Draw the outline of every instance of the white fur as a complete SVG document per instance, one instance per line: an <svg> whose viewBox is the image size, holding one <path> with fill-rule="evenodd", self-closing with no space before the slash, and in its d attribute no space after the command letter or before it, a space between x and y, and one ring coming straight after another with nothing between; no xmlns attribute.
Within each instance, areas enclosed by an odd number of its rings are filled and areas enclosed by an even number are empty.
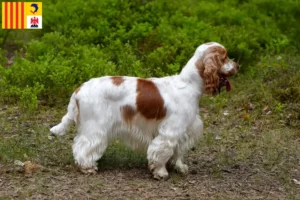
<svg viewBox="0 0 300 200"><path fill-rule="evenodd" d="M198 47L194 55L188 62L179 75L170 76L161 78L153 78L147 79L154 82L158 89L164 101L164 105L167 111L166 117L161 120L148 120L139 114L135 115L130 127L122 118L120 107L127 105L136 108L136 95L137 77L123 77L125 81L118 86L114 85L110 76L98 78L94 78L83 84L78 93L73 92L68 108L67 114L62 118L62 122L49 130L54 134L59 135L64 135L69 129L70 125L74 122L76 123L78 132L74 140L73 147L73 152L76 163L84 170L88 172L94 172L97 168L96 161L102 157L110 141L119 138L132 148L146 151L150 169L152 171L155 178L164 178L168 176L166 165L167 162L174 164L176 169L182 173L187 173L188 167L183 162L183 156L195 143L203 133L203 124L198 114L199 112L198 106L200 97L202 93L204 85L203 80L199 75L197 68L195 66L196 61L203 56L203 53L209 46L216 45L222 46L217 43L211 43L208 45L205 44ZM76 100L80 103L79 110L77 109ZM76 120L79 114L79 121Z"/></svg>

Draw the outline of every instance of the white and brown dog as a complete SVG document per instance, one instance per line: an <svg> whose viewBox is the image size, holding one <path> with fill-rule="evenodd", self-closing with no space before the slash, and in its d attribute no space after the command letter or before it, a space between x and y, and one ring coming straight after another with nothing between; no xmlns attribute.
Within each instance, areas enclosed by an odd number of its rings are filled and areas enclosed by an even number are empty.
<svg viewBox="0 0 300 200"><path fill-rule="evenodd" d="M83 84L73 93L68 106L68 111L60 123L49 130L56 135L64 135L69 129L71 124L76 123L78 132L74 140L73 151L75 160L83 172L94 173L97 169L97 161L102 157L110 141L117 138L122 140L132 148L146 151L149 168L157 179L168 177L168 172L166 168L166 163L172 163L177 171L184 173L188 173L188 166L183 163L183 156L195 143L203 133L203 124L199 116L199 111L198 107L201 94L205 91L212 93L218 92L221 85L226 85L226 89L230 91L230 85L226 77L234 75L238 72L238 65L229 59L225 48L217 43L211 42L199 46L180 74L166 77L145 79L133 77L119 76L109 76L94 78Z"/></svg>

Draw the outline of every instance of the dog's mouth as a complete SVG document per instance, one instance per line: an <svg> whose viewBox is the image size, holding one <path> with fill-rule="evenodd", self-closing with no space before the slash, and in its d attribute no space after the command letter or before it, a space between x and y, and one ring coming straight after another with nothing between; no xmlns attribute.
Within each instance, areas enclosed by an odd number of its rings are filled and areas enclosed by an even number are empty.
<svg viewBox="0 0 300 200"><path fill-rule="evenodd" d="M226 87L226 91L229 92L231 89L231 85L229 81L225 76L221 76L220 78L219 85L217 90L219 90L216 92L220 93L222 88L223 87L225 86Z"/></svg>

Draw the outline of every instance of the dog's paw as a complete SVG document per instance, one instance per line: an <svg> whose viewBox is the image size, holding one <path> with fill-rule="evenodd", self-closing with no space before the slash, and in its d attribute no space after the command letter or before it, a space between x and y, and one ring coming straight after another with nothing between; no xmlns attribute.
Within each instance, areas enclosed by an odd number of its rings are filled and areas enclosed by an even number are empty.
<svg viewBox="0 0 300 200"><path fill-rule="evenodd" d="M50 131L52 135L62 136L66 134L66 130L59 124L60 125L57 125L51 128Z"/></svg>
<svg viewBox="0 0 300 200"><path fill-rule="evenodd" d="M89 174L93 175L97 174L98 168L96 167L91 167L89 168L80 168L80 171L85 174Z"/></svg>
<svg viewBox="0 0 300 200"><path fill-rule="evenodd" d="M187 174L188 172L188 166L185 164L181 164L179 165L175 165L175 170L178 172L182 174Z"/></svg>
<svg viewBox="0 0 300 200"><path fill-rule="evenodd" d="M165 167L163 167L159 169L154 169L153 176L154 179L160 180L164 180L168 178L168 173Z"/></svg>

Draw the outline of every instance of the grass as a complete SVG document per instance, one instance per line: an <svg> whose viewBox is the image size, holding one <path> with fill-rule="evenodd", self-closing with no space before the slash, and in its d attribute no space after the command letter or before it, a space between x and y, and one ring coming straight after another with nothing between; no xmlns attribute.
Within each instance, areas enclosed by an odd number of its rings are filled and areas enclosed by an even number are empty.
<svg viewBox="0 0 300 200"><path fill-rule="evenodd" d="M241 199L250 198L248 191L252 191L262 195L261 199L267 199L273 196L265 191L275 191L277 199L296 199L300 197L299 186L294 183L293 179L300 180L300 135L299 130L300 126L299 107L299 98L290 93L291 99L282 98L284 88L287 90L300 85L299 80L294 77L299 76L299 72L295 73L292 71L275 79L262 81L264 77L250 78L241 74L232 80L233 90L229 93L224 92L215 98L204 96L200 101L201 115L205 125L205 134L196 146L196 150L190 151L187 160L191 170L196 169L196 174L184 178L172 171L169 184L180 185L184 181L193 182L195 178L202 180L210 180L215 188L222 187L223 180L228 185L226 190L215 189L214 199ZM13 163L16 160L36 162L47 168L56 169L58 174L70 171L74 176L78 173L72 156L71 147L74 131L63 137L48 138L49 127L58 122L65 112L65 107L42 107L32 115L24 115L17 106L10 106L6 107L2 104L0 114L0 162L3 168L0 172L4 174L7 169L15 167ZM115 140L110 146L103 157L99 162L100 171L121 170L131 170L135 168L141 168L146 172L147 159L144 154L131 151L120 142ZM132 178L130 188L140 184L139 180ZM287 83L288 87L280 84L289 77L295 81ZM91 185L105 185L102 181L96 180ZM232 188L235 184L240 182L240 186ZM54 177L56 172L43 172L50 173ZM215 135L219 135L221 139L217 140ZM15 179L14 175L10 175L11 180ZM144 183L145 188L148 183ZM234 192L230 193L231 188ZM38 175L44 177L44 174Z"/></svg>

